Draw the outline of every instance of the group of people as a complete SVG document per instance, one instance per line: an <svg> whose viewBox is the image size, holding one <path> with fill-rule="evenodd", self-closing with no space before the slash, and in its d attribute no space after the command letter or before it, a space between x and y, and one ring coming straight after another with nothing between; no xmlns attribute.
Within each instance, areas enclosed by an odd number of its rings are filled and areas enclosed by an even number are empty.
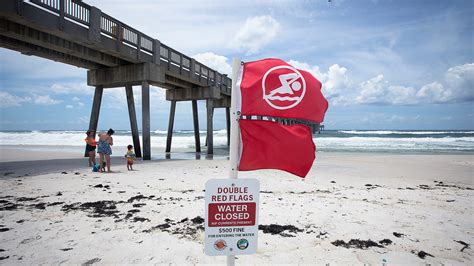
<svg viewBox="0 0 474 266"><path fill-rule="evenodd" d="M113 139L112 135L116 132L112 129L110 129L104 134L98 134L99 138L98 142L96 141L95 136L95 131L89 130L86 132L87 136L86 140L86 152L88 153L89 161L89 166L96 168L100 172L105 172L105 168L107 168L107 172L111 172L110 168L111 166L111 159L110 157L112 154ZM127 160L127 170L133 170L132 166L135 158L132 145L127 145L128 152L124 155ZM96 148L99 155L99 163L98 168L96 162Z"/></svg>

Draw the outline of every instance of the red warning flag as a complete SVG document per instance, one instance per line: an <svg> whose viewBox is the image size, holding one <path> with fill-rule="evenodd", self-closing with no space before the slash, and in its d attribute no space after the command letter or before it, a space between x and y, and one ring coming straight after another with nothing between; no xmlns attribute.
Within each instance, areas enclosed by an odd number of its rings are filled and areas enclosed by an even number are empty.
<svg viewBox="0 0 474 266"><path fill-rule="evenodd" d="M279 59L264 59L258 61L248 62L243 65L241 81L240 80L241 106L240 110L242 115L254 115L301 119L319 123L323 122L325 113L328 107L328 103L321 92L321 82L308 72L294 68L289 64Z"/></svg>
<svg viewBox="0 0 474 266"><path fill-rule="evenodd" d="M315 147L309 127L302 125L283 125L275 122L260 120L242 120L239 121L241 130L242 150L239 167L239 171L245 171L261 169L280 169L304 178L310 170L315 157Z"/></svg>

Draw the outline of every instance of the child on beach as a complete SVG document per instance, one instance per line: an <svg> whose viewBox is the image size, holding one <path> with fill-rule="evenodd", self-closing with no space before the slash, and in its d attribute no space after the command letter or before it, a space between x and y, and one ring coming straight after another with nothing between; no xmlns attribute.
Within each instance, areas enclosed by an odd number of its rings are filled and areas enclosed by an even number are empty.
<svg viewBox="0 0 474 266"><path fill-rule="evenodd" d="M127 168L129 171L133 170L132 166L136 155L134 154L133 147L132 145L128 145L127 148L128 150L125 156L125 157L127 160Z"/></svg>

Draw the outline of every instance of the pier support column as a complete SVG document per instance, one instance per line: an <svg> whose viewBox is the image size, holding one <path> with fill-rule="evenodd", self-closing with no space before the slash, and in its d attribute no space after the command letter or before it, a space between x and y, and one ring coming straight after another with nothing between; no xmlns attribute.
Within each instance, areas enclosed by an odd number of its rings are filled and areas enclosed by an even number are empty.
<svg viewBox="0 0 474 266"><path fill-rule="evenodd" d="M192 108L193 118L194 130L195 144L196 152L201 152L200 141L200 135L199 128L198 115L197 100L192 100Z"/></svg>
<svg viewBox="0 0 474 266"><path fill-rule="evenodd" d="M137 123L135 106L133 93L133 89L131 85L127 85L125 88L126 92L127 102L129 114L131 131L132 131L132 135L134 150L135 154L137 158L141 158L142 156L141 151L141 147L139 137L138 125Z"/></svg>
<svg viewBox="0 0 474 266"><path fill-rule="evenodd" d="M171 103L170 112L168 129L167 136L166 148L166 152L169 153L171 149L172 138L174 122L176 106L176 101L172 100Z"/></svg>
<svg viewBox="0 0 474 266"><path fill-rule="evenodd" d="M142 135L143 146L142 144L143 150L143 160L150 160L151 158L151 153L150 130L150 99L149 86L148 82L143 81L142 84Z"/></svg>
<svg viewBox="0 0 474 266"><path fill-rule="evenodd" d="M227 145L230 146L230 108L228 107L225 108L226 112L226 123L227 139Z"/></svg>
<svg viewBox="0 0 474 266"><path fill-rule="evenodd" d="M206 100L207 110L207 154L213 154L213 119L214 103L212 99L208 99Z"/></svg>
<svg viewBox="0 0 474 266"><path fill-rule="evenodd" d="M93 131L96 132L97 130L98 121L99 117L100 110L102 97L103 93L103 86L96 86L94 95L93 102L90 119L89 127L88 129ZM89 156L87 151L85 151L85 156L83 157L87 157Z"/></svg>

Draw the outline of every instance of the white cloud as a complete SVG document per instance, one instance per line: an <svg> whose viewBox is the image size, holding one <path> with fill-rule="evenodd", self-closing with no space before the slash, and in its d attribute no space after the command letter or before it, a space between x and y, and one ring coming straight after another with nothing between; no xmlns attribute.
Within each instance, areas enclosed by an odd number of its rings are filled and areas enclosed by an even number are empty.
<svg viewBox="0 0 474 266"><path fill-rule="evenodd" d="M66 105L66 107L65 105L66 109L72 109L75 107L72 105Z"/></svg>
<svg viewBox="0 0 474 266"><path fill-rule="evenodd" d="M329 96L340 96L346 90L350 89L351 82L347 74L347 68L339 66L338 64L333 64L335 65L330 66L328 71L325 75L324 79L324 86L323 90L329 94Z"/></svg>
<svg viewBox="0 0 474 266"><path fill-rule="evenodd" d="M21 97L13 95L7 92L0 92L0 108L5 108L12 107L21 106L22 103L29 102L31 101L31 98L27 97Z"/></svg>
<svg viewBox="0 0 474 266"><path fill-rule="evenodd" d="M347 68L334 64L330 66L327 72L322 72L319 66L310 66L309 64L292 60L291 59L288 63L298 69L306 70L315 76L322 84L322 91L324 96L329 100L331 104L344 104L345 94L351 93L350 90L352 82L347 73Z"/></svg>
<svg viewBox="0 0 474 266"><path fill-rule="evenodd" d="M218 71L223 74L226 74L231 75L232 69L231 65L227 62L228 58L224 56L218 55L211 52L205 52L207 53L202 53L194 55L193 58L211 68Z"/></svg>
<svg viewBox="0 0 474 266"><path fill-rule="evenodd" d="M423 85L419 90L411 87L392 85L381 75L361 83L359 94L356 98L356 103L363 104L401 105L406 105L422 103L430 104L431 103L446 103L467 102L474 101L474 64L471 63L452 67L447 70L442 81L435 81L431 83Z"/></svg>
<svg viewBox="0 0 474 266"><path fill-rule="evenodd" d="M72 98L72 101L76 102L80 101L80 98L79 98L75 96Z"/></svg>
<svg viewBox="0 0 474 266"><path fill-rule="evenodd" d="M378 75L378 76L363 82L359 84L359 91L358 95L355 99L355 103L362 104L389 105L406 105L415 104L419 101L416 98L416 90L411 87L400 86L396 85L392 85L385 79L383 75Z"/></svg>
<svg viewBox="0 0 474 266"><path fill-rule="evenodd" d="M33 95L33 103L37 104L38 105L45 105L45 106L57 104L62 102L61 100L57 100L53 99L48 95Z"/></svg>
<svg viewBox="0 0 474 266"><path fill-rule="evenodd" d="M290 60L289 63L297 68L305 70L311 73L323 83L323 93L330 103L336 105L358 104L373 105L407 105L422 104L463 102L474 101L474 64L465 64L449 68L446 72L442 81L436 81L425 85L418 89L408 86L394 84L387 80L384 75L380 74L372 78L361 82L357 85L353 86L353 79L348 74L348 69L337 64L333 64L326 72L321 71L320 66L312 66L306 63Z"/></svg>
<svg viewBox="0 0 474 266"><path fill-rule="evenodd" d="M429 102L440 103L444 103L465 102L474 101L474 63L456 66L448 69L445 75L443 83L435 82L425 85L418 91L417 96Z"/></svg>
<svg viewBox="0 0 474 266"><path fill-rule="evenodd" d="M426 99L430 99L434 102L439 102L446 101L449 97L448 93L447 92L442 84L438 82L432 82L434 83L427 84L422 87L417 93L417 97Z"/></svg>
<svg viewBox="0 0 474 266"><path fill-rule="evenodd" d="M51 90L56 93L59 94L68 94L87 95L93 95L94 93L94 87L88 86L85 82L81 82L79 83L56 83L51 86ZM75 98L79 99L75 96L72 101L76 101Z"/></svg>
<svg viewBox="0 0 474 266"><path fill-rule="evenodd" d="M277 35L280 28L280 24L272 17L267 15L265 16L260 16L249 18L246 21L244 25L240 28L235 36L233 43L233 46L249 55L257 53L261 48L271 42Z"/></svg>

